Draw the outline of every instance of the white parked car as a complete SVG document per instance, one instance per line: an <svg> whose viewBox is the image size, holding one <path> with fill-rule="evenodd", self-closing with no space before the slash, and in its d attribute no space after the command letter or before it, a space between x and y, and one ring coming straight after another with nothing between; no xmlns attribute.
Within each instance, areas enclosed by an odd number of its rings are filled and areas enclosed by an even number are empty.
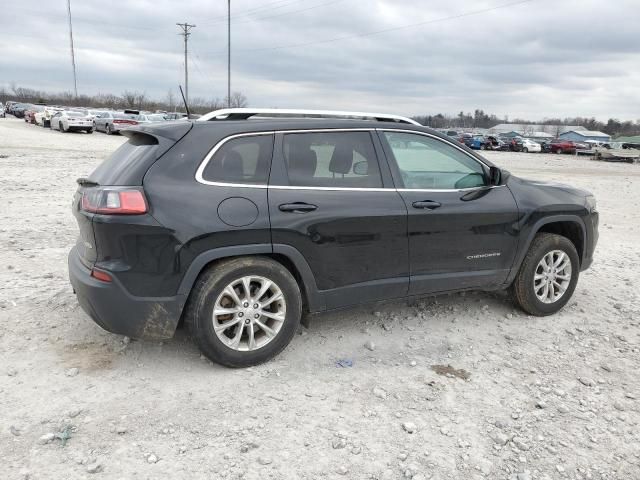
<svg viewBox="0 0 640 480"><path fill-rule="evenodd" d="M526 138L522 140L522 151L525 152L539 153L542 149L540 144L534 141Z"/></svg>
<svg viewBox="0 0 640 480"><path fill-rule="evenodd" d="M78 110L71 110L69 111L65 111L57 112L51 119L50 124L52 129L57 129L61 132L78 131L84 130L88 133L93 133L93 121L86 111Z"/></svg>
<svg viewBox="0 0 640 480"><path fill-rule="evenodd" d="M35 121L37 125L40 125L44 127L50 127L50 121L53 116L58 112L62 111L62 109L57 107L46 106L42 111L37 112L34 116Z"/></svg>

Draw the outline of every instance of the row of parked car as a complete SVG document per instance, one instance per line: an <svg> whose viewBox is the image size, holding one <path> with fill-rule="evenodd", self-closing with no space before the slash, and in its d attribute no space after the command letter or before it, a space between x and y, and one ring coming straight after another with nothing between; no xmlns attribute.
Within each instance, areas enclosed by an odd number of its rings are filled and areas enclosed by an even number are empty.
<svg viewBox="0 0 640 480"><path fill-rule="evenodd" d="M448 136L454 138L458 141L475 150L485 150L508 151L531 153L542 153L573 154L580 150L587 150L591 148L589 144L560 139L555 139L543 142L537 142L525 137L502 137L498 135L488 135L465 133L460 133L454 130L448 130L444 132Z"/></svg>
<svg viewBox="0 0 640 480"><path fill-rule="evenodd" d="M185 118L186 114L178 112L162 112L156 113L133 110L118 111L71 107L53 106L37 104L29 104L14 102L7 102L4 106L0 104L0 109L4 114L9 113L18 118L23 118L25 122L65 132L76 131L83 131L90 133L101 130L107 134L114 134L135 125L156 123Z"/></svg>

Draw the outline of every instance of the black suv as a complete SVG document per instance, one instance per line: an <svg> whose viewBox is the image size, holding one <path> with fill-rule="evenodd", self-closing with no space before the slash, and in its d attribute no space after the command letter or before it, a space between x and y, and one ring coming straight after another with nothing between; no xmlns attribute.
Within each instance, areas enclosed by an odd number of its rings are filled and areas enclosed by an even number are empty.
<svg viewBox="0 0 640 480"><path fill-rule="evenodd" d="M365 118L330 118L325 111L320 119L305 111L296 118L261 118L245 111L227 110L221 115L207 114L199 121L182 121L124 129L128 140L88 177L79 179L72 207L80 228L80 239L69 255L70 279L82 308L104 329L136 338L169 338L182 318L203 353L213 361L236 367L258 364L278 354L292 338L304 312L319 312L373 301L471 289L511 289L517 305L532 315L550 315L564 306L574 292L580 271L590 266L598 236L595 199L590 193L564 185L530 181L515 177L454 140L402 117L372 115Z"/></svg>

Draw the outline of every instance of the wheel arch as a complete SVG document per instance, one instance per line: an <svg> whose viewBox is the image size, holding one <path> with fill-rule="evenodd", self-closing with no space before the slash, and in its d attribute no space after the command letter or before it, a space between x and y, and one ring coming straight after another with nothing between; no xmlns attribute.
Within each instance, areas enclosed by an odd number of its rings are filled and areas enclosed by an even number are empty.
<svg viewBox="0 0 640 480"><path fill-rule="evenodd" d="M200 254L192 261L183 278L178 289L178 294L189 296L195 283L202 272L219 261L233 258L249 256L261 256L270 258L284 266L294 276L300 287L303 299L303 305L311 312L326 310L324 299L318 290L313 274L308 264L300 252L290 245L270 244L251 244L237 246L223 247L207 251Z"/></svg>
<svg viewBox="0 0 640 480"><path fill-rule="evenodd" d="M537 221L530 230L521 248L512 267L508 278L507 283L511 284L515 278L526 255L536 235L541 232L558 234L570 240L575 246L581 266L583 261L586 250L587 234L585 225L583 221L579 216L573 215L555 215L542 218Z"/></svg>

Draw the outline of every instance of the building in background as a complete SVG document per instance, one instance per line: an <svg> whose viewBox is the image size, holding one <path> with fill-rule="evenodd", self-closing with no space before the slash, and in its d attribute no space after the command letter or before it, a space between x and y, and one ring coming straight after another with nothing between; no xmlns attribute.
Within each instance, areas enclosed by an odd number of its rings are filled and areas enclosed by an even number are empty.
<svg viewBox="0 0 640 480"><path fill-rule="evenodd" d="M504 123L495 126L489 129L489 134L506 136L504 134L509 134L512 136L518 136L529 137L533 134L543 133L551 135L551 138L554 138L565 132L572 131L578 131L587 130L582 126L559 125L524 124L514 124Z"/></svg>
<svg viewBox="0 0 640 480"><path fill-rule="evenodd" d="M589 141L596 142L609 142L611 139L610 135L602 132L596 131L589 131L584 129L582 130L574 130L565 132L560 134L559 138L566 140L574 141L579 142L585 142Z"/></svg>

